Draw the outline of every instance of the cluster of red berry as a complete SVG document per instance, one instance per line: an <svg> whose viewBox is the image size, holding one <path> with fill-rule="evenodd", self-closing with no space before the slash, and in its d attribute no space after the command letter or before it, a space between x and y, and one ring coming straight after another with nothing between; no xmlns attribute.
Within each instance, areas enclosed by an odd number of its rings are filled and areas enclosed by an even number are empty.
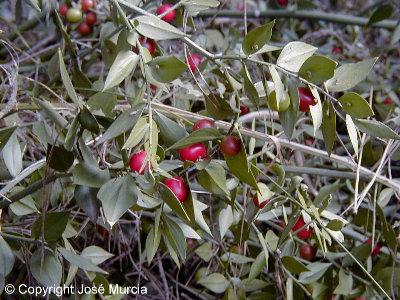
<svg viewBox="0 0 400 300"><path fill-rule="evenodd" d="M81 5L81 9L70 7L66 4L60 5L59 10L59 14L67 18L70 23L76 23L81 22L78 27L77 28L78 32L82 35L86 35L90 33L93 25L96 23L97 19L96 14L89 10L94 7L94 0L82 0ZM85 18L82 23L83 13L85 13Z"/></svg>

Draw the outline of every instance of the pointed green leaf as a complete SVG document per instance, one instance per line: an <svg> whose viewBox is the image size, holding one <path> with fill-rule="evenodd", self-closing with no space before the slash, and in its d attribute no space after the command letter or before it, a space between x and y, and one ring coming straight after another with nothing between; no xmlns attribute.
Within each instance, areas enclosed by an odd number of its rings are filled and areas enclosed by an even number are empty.
<svg viewBox="0 0 400 300"><path fill-rule="evenodd" d="M300 41L295 41L287 44L282 50L278 58L277 62L278 66L279 66L289 71L294 72L298 72L303 64L309 57L313 55L318 48L315 47Z"/></svg>
<svg viewBox="0 0 400 300"><path fill-rule="evenodd" d="M262 26L256 28L247 33L247 34L243 40L242 45L243 52L247 55L253 54L254 53L261 49L270 39L272 35L272 29L274 25L275 21L266 24Z"/></svg>
<svg viewBox="0 0 400 300"><path fill-rule="evenodd" d="M154 16L140 16L134 19L135 25L135 29L142 35L151 39L158 40L162 40L175 39L184 37L188 37L188 35L179 30L175 27L164 21Z"/></svg>
<svg viewBox="0 0 400 300"><path fill-rule="evenodd" d="M126 50L118 52L118 53L113 63L110 68L104 86L103 91L111 88L118 85L120 83L134 70L139 60L139 56L132 51Z"/></svg>
<svg viewBox="0 0 400 300"><path fill-rule="evenodd" d="M325 146L326 149L329 154L330 155L332 151L334 144L336 133L336 116L335 111L331 102L329 101L325 101L322 111L323 111L322 121L321 128L324 140Z"/></svg>
<svg viewBox="0 0 400 300"><path fill-rule="evenodd" d="M62 266L59 260L53 252L46 248L44 250L44 256L42 262L42 248L39 247L33 254L30 260L30 270L34 278L41 284L46 287L52 287L59 286L61 282L62 278Z"/></svg>
<svg viewBox="0 0 400 300"><path fill-rule="evenodd" d="M308 58L303 64L298 72L299 76L313 83L318 85L326 81L334 76L334 71L338 63L331 59L323 56L316 55Z"/></svg>
<svg viewBox="0 0 400 300"><path fill-rule="evenodd" d="M397 140L400 139L400 136L389 127L386 125L380 122L375 120L371 120L355 119L354 122L358 129L367 134L374 137L377 137L389 139L393 139Z"/></svg>
<svg viewBox="0 0 400 300"><path fill-rule="evenodd" d="M176 57L174 56L161 56L153 59L149 64L152 76L158 81L163 83L167 83L172 81L176 79L187 69L187 65Z"/></svg>

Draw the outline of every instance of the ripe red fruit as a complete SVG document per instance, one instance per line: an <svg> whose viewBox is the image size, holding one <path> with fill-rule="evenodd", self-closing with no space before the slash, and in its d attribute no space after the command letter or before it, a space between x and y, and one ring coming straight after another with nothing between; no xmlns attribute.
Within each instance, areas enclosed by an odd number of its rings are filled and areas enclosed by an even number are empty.
<svg viewBox="0 0 400 300"><path fill-rule="evenodd" d="M202 57L200 55L194 54L190 56L189 55L188 60L189 66L192 72L194 72L200 64L202 59Z"/></svg>
<svg viewBox="0 0 400 300"><path fill-rule="evenodd" d="M196 240L191 238L187 238L186 240L187 248L191 248L194 247L195 243L196 245Z"/></svg>
<svg viewBox="0 0 400 300"><path fill-rule="evenodd" d="M304 259L310 261L314 259L316 252L315 248L311 245L307 244L300 246L300 256Z"/></svg>
<svg viewBox="0 0 400 300"><path fill-rule="evenodd" d="M96 14L92 12L88 12L90 13L87 13L86 18L85 20L88 25L92 25L96 23L97 19Z"/></svg>
<svg viewBox="0 0 400 300"><path fill-rule="evenodd" d="M187 196L187 191L184 182L183 178L176 176L175 176L171 179L172 178L167 179L163 182L173 193L178 199L180 202L184 202L185 201Z"/></svg>
<svg viewBox="0 0 400 300"><path fill-rule="evenodd" d="M190 161L194 162L201 158L201 159L205 157L207 152L206 148L202 143L198 143L179 150L179 154L182 161Z"/></svg>
<svg viewBox="0 0 400 300"><path fill-rule="evenodd" d="M271 200L269 199L268 199L260 203L258 200L258 195L256 194L258 193L254 194L253 198L253 202L256 207L260 209L264 208L266 204Z"/></svg>
<svg viewBox="0 0 400 300"><path fill-rule="evenodd" d="M163 17L162 18L165 22L169 22L173 21L176 15L176 14L175 10L172 10ZM173 6L170 4L165 4L161 6L156 10L157 15L161 15L162 14L166 11L170 9Z"/></svg>
<svg viewBox="0 0 400 300"><path fill-rule="evenodd" d="M156 49L154 41L150 39L143 37L142 36L139 40L139 41L143 48L144 47L148 49L150 54L152 55L154 54Z"/></svg>
<svg viewBox="0 0 400 300"><path fill-rule="evenodd" d="M378 242L375 246L371 252L371 256L373 257L379 254L381 249L381 243ZM372 243L372 239L370 238L365 241L366 244L370 244Z"/></svg>
<svg viewBox="0 0 400 300"><path fill-rule="evenodd" d="M229 136L223 138L220 144L220 150L224 155L229 156L233 156L237 155L240 151L241 150L241 146L237 138L233 136Z"/></svg>
<svg viewBox="0 0 400 300"><path fill-rule="evenodd" d="M250 111L250 109L246 106L240 106L240 115L245 115L249 113Z"/></svg>
<svg viewBox="0 0 400 300"><path fill-rule="evenodd" d="M192 130L194 131L205 128L215 128L214 122L213 121L204 119L205 120L200 120L196 122L193 126Z"/></svg>
<svg viewBox="0 0 400 300"><path fill-rule="evenodd" d="M157 90L158 87L156 85L152 84L150 84L150 88L153 90Z"/></svg>
<svg viewBox="0 0 400 300"><path fill-rule="evenodd" d="M145 166L144 164L146 159L147 153L146 151L142 151L133 155L130 160L130 167L133 172L136 172L142 175L143 174L144 174L146 168L150 167L152 170L152 167L148 161Z"/></svg>
<svg viewBox="0 0 400 300"><path fill-rule="evenodd" d="M288 4L288 0L277 0L277 3L281 6L286 6Z"/></svg>
<svg viewBox="0 0 400 300"><path fill-rule="evenodd" d="M83 11L86 12L90 9L94 7L94 3L93 0L82 0L81 5Z"/></svg>
<svg viewBox="0 0 400 300"><path fill-rule="evenodd" d="M386 104L390 104L388 105L393 104L393 102L391 98L390 97L386 97L388 98L385 98L384 103Z"/></svg>
<svg viewBox="0 0 400 300"><path fill-rule="evenodd" d="M310 111L310 106L314 106L316 103L312 94L309 90L303 87L298 87L299 97L300 102L299 106L299 110L303 112L307 112Z"/></svg>
<svg viewBox="0 0 400 300"><path fill-rule="evenodd" d="M68 5L64 4L62 4L61 6L60 4L59 10L59 14L62 16L66 16L69 8Z"/></svg>
<svg viewBox="0 0 400 300"><path fill-rule="evenodd" d="M340 55L338 54L343 54L343 48L339 46L335 45L332 47L332 53L335 54Z"/></svg>
<svg viewBox="0 0 400 300"><path fill-rule="evenodd" d="M358 297L353 300L365 300L365 298L359 297Z"/></svg>
<svg viewBox="0 0 400 300"><path fill-rule="evenodd" d="M88 24L83 22L83 23L80 24L78 28L78 32L82 35L86 35L90 33L91 32L91 28Z"/></svg>
<svg viewBox="0 0 400 300"><path fill-rule="evenodd" d="M313 228L310 227L309 229L304 228L297 233L297 235L299 238L304 240L310 238L313 232ZM301 228L306 224L302 216L301 215L294 226L293 225L292 231L294 232Z"/></svg>

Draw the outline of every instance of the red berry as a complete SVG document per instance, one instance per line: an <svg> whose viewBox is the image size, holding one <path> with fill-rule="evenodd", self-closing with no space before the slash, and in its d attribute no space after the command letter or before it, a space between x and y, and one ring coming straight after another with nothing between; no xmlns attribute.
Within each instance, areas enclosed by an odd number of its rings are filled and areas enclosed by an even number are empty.
<svg viewBox="0 0 400 300"><path fill-rule="evenodd" d="M240 151L241 150L241 146L240 143L236 137L232 136L228 136L223 138L220 144L220 150L224 155L229 156L233 156L237 155Z"/></svg>
<svg viewBox="0 0 400 300"><path fill-rule="evenodd" d="M215 128L214 122L213 121L204 119L205 120L200 120L196 122L193 126L192 130L194 131L205 128Z"/></svg>
<svg viewBox="0 0 400 300"><path fill-rule="evenodd" d="M143 48L144 47L148 49L150 54L152 55L154 54L156 49L154 41L150 39L143 37L142 36L139 40L139 41Z"/></svg>
<svg viewBox="0 0 400 300"><path fill-rule="evenodd" d="M297 233L297 235L299 238L304 240L310 238L313 232L313 228L310 227L309 229L304 228ZM301 215L294 226L293 225L292 231L294 232L301 228L306 224L302 216Z"/></svg>
<svg viewBox="0 0 400 300"><path fill-rule="evenodd" d="M152 84L150 84L150 88L153 90L157 90L158 87L156 85Z"/></svg>
<svg viewBox="0 0 400 300"><path fill-rule="evenodd" d="M170 189L180 202L184 202L187 196L187 191L184 182L183 178L176 176L175 176L171 179L166 179L163 183Z"/></svg>
<svg viewBox="0 0 400 300"><path fill-rule="evenodd" d="M172 10L163 17L162 18L165 22L169 22L173 21L176 15L176 14L175 10ZM166 11L170 9L173 5L169 4L165 4L161 6L156 10L157 15L161 15L162 14Z"/></svg>
<svg viewBox="0 0 400 300"><path fill-rule="evenodd" d="M385 98L384 102L385 104L389 104L389 105L393 104L393 102L391 98L390 97L386 97L388 98Z"/></svg>
<svg viewBox="0 0 400 300"><path fill-rule="evenodd" d="M191 248L196 244L196 240L191 238L187 238L186 240L187 248Z"/></svg>
<svg viewBox="0 0 400 300"><path fill-rule="evenodd" d="M202 59L202 57L200 55L194 54L190 56L189 55L188 60L189 66L192 72L194 72L200 64Z"/></svg>
<svg viewBox="0 0 400 300"><path fill-rule="evenodd" d="M339 46L335 45L332 47L332 53L335 54L340 55L338 54L343 54L343 48Z"/></svg>
<svg viewBox="0 0 400 300"><path fill-rule="evenodd" d="M143 174L144 174L146 168L150 167L152 170L152 167L148 161L145 166L144 164L146 159L147 153L146 151L142 151L133 155L130 160L130 167L133 172L136 172L142 175Z"/></svg>
<svg viewBox="0 0 400 300"><path fill-rule="evenodd" d="M250 109L246 106L240 106L240 115L245 115L249 113L250 111Z"/></svg>
<svg viewBox="0 0 400 300"><path fill-rule="evenodd" d="M64 4L62 4L61 6L60 4L59 10L59 14L62 16L66 16L69 8L68 5Z"/></svg>
<svg viewBox="0 0 400 300"><path fill-rule="evenodd" d="M108 238L109 237L109 233L107 229L102 226L96 224L96 231L105 238Z"/></svg>
<svg viewBox="0 0 400 300"><path fill-rule="evenodd" d="M314 143L314 139L310 138L307 138L306 141L307 146L308 145L312 145Z"/></svg>
<svg viewBox="0 0 400 300"><path fill-rule="evenodd" d="M91 31L91 27L86 23L81 23L78 28L78 32L82 35L86 35L90 33Z"/></svg>
<svg viewBox="0 0 400 300"><path fill-rule="evenodd" d="M86 18L85 20L88 25L92 25L96 23L97 19L96 14L92 12L88 12L90 13L87 13Z"/></svg>
<svg viewBox="0 0 400 300"><path fill-rule="evenodd" d="M365 298L359 297L358 297L353 300L365 300Z"/></svg>
<svg viewBox="0 0 400 300"><path fill-rule="evenodd" d="M378 242L375 246L371 252L371 256L373 257L379 254L381 249L381 244ZM365 241L366 244L370 244L372 243L372 239L370 238Z"/></svg>
<svg viewBox="0 0 400 300"><path fill-rule="evenodd" d="M264 208L266 204L271 200L269 199L268 199L260 203L258 200L258 195L256 194L258 193L254 194L253 198L253 202L256 207L260 209Z"/></svg>
<svg viewBox="0 0 400 300"><path fill-rule="evenodd" d="M310 261L311 261L314 259L316 252L315 248L311 245L307 244L300 246L300 256L304 259Z"/></svg>
<svg viewBox="0 0 400 300"><path fill-rule="evenodd" d="M316 104L314 97L311 92L307 89L303 87L298 87L299 97L300 102L299 106L299 110L303 112L307 112L310 111L310 106L312 106Z"/></svg>
<svg viewBox="0 0 400 300"><path fill-rule="evenodd" d="M82 0L81 5L83 11L86 12L90 9L94 7L94 3L93 0Z"/></svg>
<svg viewBox="0 0 400 300"><path fill-rule="evenodd" d="M277 0L277 3L281 6L286 6L288 4L288 0Z"/></svg>
<svg viewBox="0 0 400 300"><path fill-rule="evenodd" d="M244 10L244 6L243 3L238 3L237 6L237 10L242 11Z"/></svg>
<svg viewBox="0 0 400 300"><path fill-rule="evenodd" d="M206 148L202 143L198 143L185 148L179 150L179 154L182 161L190 161L194 162L201 158L201 159L205 157L207 152Z"/></svg>

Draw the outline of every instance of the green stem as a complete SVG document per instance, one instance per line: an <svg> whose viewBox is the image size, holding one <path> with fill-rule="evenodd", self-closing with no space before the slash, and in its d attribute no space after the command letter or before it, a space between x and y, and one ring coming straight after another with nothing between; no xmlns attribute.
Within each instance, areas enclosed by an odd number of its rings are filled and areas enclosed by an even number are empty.
<svg viewBox="0 0 400 300"><path fill-rule="evenodd" d="M354 25L367 26L369 18L341 14L331 13L327 13L319 11L300 10L296 11L286 10L272 10L257 12L248 12L247 15L248 18L257 18L261 19L272 18L280 18L303 19L309 20L324 21L333 23L337 23L349 25ZM198 17L213 17L216 15L219 17L239 18L243 18L243 12L239 11L227 10L218 11L216 10L207 10L199 13ZM370 27L376 27L380 28L393 29L396 27L397 21L395 20L385 20L374 24Z"/></svg>

